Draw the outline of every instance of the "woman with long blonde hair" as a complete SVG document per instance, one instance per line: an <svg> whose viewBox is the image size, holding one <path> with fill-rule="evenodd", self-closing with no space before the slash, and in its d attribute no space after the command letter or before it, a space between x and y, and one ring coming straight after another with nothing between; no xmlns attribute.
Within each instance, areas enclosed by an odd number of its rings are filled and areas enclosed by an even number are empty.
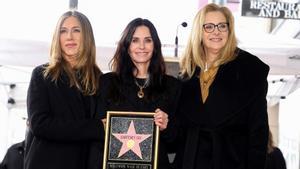
<svg viewBox="0 0 300 169"><path fill-rule="evenodd" d="M28 91L27 102L28 107L29 129L26 139L25 169L84 169L88 168L90 145L93 141L99 141L103 140L104 133L103 124L100 118L98 119L94 118L96 107L96 94L98 90L99 77L102 73L96 64L96 50L93 32L91 25L87 17L78 11L68 11L61 16L57 24L52 40L49 63L38 66L33 70Z"/></svg>

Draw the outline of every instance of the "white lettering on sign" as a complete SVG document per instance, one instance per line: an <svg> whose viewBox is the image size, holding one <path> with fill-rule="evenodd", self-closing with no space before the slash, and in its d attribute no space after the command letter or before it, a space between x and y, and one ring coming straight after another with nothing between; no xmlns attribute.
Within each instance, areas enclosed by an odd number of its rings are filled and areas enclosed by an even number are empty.
<svg viewBox="0 0 300 169"><path fill-rule="evenodd" d="M255 0L251 0L250 7L250 9L255 10L260 10L258 16L262 17L275 18L295 19L300 19L300 4L298 3L277 2L261 1Z"/></svg>

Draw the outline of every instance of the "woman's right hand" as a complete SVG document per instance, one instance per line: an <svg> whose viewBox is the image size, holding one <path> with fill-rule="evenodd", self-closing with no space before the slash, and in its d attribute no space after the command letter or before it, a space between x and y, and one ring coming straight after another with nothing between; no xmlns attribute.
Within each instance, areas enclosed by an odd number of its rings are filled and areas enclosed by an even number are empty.
<svg viewBox="0 0 300 169"><path fill-rule="evenodd" d="M157 108L155 111L154 117L154 121L157 126L159 126L160 131L162 131L167 128L168 122L168 114L161 110L162 109Z"/></svg>

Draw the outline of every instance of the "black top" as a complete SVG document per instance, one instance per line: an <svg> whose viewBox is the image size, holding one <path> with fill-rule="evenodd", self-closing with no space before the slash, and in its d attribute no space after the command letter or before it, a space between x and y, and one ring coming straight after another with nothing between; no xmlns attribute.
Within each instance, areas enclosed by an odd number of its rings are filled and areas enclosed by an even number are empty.
<svg viewBox="0 0 300 169"><path fill-rule="evenodd" d="M264 169L286 169L286 165L284 157L280 149L276 147L274 147L273 151L267 154L269 155L267 155L266 168Z"/></svg>
<svg viewBox="0 0 300 169"><path fill-rule="evenodd" d="M162 84L163 90L159 92L156 96L148 97L150 92L148 86L144 90L145 95L144 98L140 98L136 95L139 89L134 81L127 84L119 86L117 83L118 82L116 74L112 73L107 73L101 77L100 84L100 89L101 89L99 98L100 106L98 110L101 117L105 118L107 111L124 111L147 112L154 112L158 108L167 113L169 117L169 121L167 129L162 132L160 132L158 168L162 169L166 169L170 168L167 153L167 145L170 141L171 137L169 132L169 128L172 128L173 119L178 103L180 91L180 81L173 77L166 75L163 76ZM142 85L142 79L139 79L139 81Z"/></svg>
<svg viewBox="0 0 300 169"><path fill-rule="evenodd" d="M268 81L267 83L267 78L269 67L256 57L245 51L240 50L236 59L226 64L220 66L214 80L209 89L209 94L205 103L202 100L199 79L200 68L198 68L193 77L183 82L180 103L180 107L178 110L178 116L181 120L182 132L177 143L178 147L175 163L177 168L188 169L263 169L267 152L268 130L267 103L266 98Z"/></svg>
<svg viewBox="0 0 300 169"><path fill-rule="evenodd" d="M26 139L25 169L87 169L89 157L90 144L94 141L103 141L104 133L103 125L100 119L93 118L96 112L96 96L84 96L76 87L70 87L67 75L63 72L56 82L52 81L51 78L45 78L43 72L45 69L45 64L37 67L33 70L28 90L27 99L29 124L29 130Z"/></svg>
<svg viewBox="0 0 300 169"><path fill-rule="evenodd" d="M23 169L24 160L25 142L26 141L22 141L22 142L14 144L8 149L6 154L3 160L0 164L0 169Z"/></svg>

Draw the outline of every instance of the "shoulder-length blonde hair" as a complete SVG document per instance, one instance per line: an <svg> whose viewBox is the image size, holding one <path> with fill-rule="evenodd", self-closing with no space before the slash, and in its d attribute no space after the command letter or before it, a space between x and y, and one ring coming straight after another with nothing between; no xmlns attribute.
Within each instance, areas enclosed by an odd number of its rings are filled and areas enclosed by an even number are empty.
<svg viewBox="0 0 300 169"><path fill-rule="evenodd" d="M208 12L213 12L217 11L222 13L225 17L228 23L229 29L228 39L225 45L220 53L220 58L214 63L215 67L217 65L223 64L235 58L235 51L237 47L237 40L235 35L234 26L234 18L231 12L228 8L223 6L219 6L213 3L207 5L198 12L195 17L193 23L192 29L188 40L187 45L182 58L180 66L181 66L181 76L188 78L188 79L192 77L195 71L196 67L204 68L204 63L203 59L205 59L205 53L203 43L203 24L205 24L205 17Z"/></svg>
<svg viewBox="0 0 300 169"><path fill-rule="evenodd" d="M65 72L69 78L70 87L75 86L80 90L86 95L90 95L95 94L98 88L98 77L102 74L96 63L96 49L94 37L92 27L87 17L83 14L77 11L68 11L61 16L56 26L52 41L50 52L50 59L49 64L46 68L44 72L44 77L49 77L56 83L62 73ZM62 55L62 50L60 42L60 31L61 27L65 20L71 16L77 18L80 24L81 28L81 39L79 53L76 59L76 67L71 68L64 59Z"/></svg>

